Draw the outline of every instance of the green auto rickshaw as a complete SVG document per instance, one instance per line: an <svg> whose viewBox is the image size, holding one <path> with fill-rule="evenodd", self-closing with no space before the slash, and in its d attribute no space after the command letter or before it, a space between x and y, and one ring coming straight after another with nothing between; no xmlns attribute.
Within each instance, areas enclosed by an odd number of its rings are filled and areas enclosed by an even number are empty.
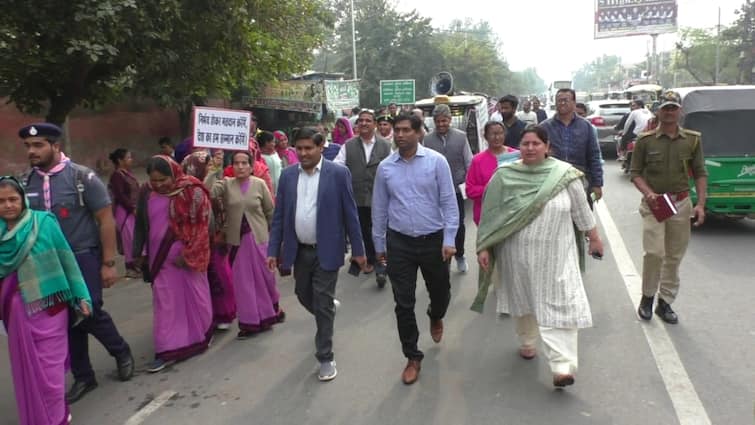
<svg viewBox="0 0 755 425"><path fill-rule="evenodd" d="M706 213L734 218L755 217L755 129L755 86L706 86L673 89L680 94L683 114L681 127L701 132L706 168L708 172L708 189ZM691 198L693 204L698 200L693 180L690 180Z"/></svg>

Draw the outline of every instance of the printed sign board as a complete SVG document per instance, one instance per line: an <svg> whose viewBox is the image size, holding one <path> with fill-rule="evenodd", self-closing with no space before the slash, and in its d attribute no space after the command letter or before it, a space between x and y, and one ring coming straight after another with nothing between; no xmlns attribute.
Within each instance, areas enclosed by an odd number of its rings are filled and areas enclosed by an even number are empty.
<svg viewBox="0 0 755 425"><path fill-rule="evenodd" d="M415 80L380 80L380 101L381 105L387 105L391 103L402 104L414 104L415 100Z"/></svg>
<svg viewBox="0 0 755 425"><path fill-rule="evenodd" d="M302 112L317 114L321 112L322 105L325 101L325 97L323 85L320 81L300 81L283 81L272 83L265 87L258 96L245 99L247 106L261 108Z"/></svg>
<svg viewBox="0 0 755 425"><path fill-rule="evenodd" d="M677 24L678 8L676 0L595 0L594 33L596 39L618 37L667 33L677 31Z"/></svg>
<svg viewBox="0 0 755 425"><path fill-rule="evenodd" d="M359 81L357 80L342 81L338 80L324 80L326 103L329 110L336 111L340 111L344 109L350 109L359 106Z"/></svg>
<svg viewBox="0 0 755 425"><path fill-rule="evenodd" d="M195 107L193 113L193 135L194 147L230 150L249 150L249 137L252 115L250 111L224 109L205 107Z"/></svg>

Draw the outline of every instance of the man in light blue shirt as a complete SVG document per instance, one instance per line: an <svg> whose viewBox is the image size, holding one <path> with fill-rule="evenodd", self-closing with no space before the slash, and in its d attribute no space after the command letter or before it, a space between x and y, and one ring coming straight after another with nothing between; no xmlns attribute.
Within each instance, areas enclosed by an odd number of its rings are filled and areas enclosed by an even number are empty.
<svg viewBox="0 0 755 425"><path fill-rule="evenodd" d="M398 330L403 352L408 361L401 378L405 384L413 384L418 378L423 353L417 347L419 333L414 312L417 270L421 270L430 298L430 305L427 311L430 318L430 333L436 343L441 341L443 330L443 319L450 301L449 261L456 254L455 239L459 221L459 214L451 171L446 159L440 154L418 144L422 133L422 120L416 116L403 114L394 119L394 140L399 149L380 163L375 180L372 204L373 237L378 259L388 261L388 273L395 298Z"/></svg>

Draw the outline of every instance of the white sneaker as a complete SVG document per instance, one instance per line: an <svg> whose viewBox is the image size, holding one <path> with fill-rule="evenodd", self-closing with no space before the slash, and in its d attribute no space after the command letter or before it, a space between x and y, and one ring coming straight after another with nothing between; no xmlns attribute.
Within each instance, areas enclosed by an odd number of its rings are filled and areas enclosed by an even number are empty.
<svg viewBox="0 0 755 425"><path fill-rule="evenodd" d="M337 299L334 298L333 303L334 303L334 307L337 311L341 305L341 302Z"/></svg>
<svg viewBox="0 0 755 425"><path fill-rule="evenodd" d="M227 330L230 328L231 324L229 323L219 323L216 325L216 329L219 330Z"/></svg>
<svg viewBox="0 0 755 425"><path fill-rule="evenodd" d="M318 379L321 381L329 381L334 379L337 375L336 362L334 361L328 361L320 363L318 375Z"/></svg>
<svg viewBox="0 0 755 425"><path fill-rule="evenodd" d="M462 273L466 273L468 270L468 265L465 257L463 256L461 257L456 257L458 271Z"/></svg>

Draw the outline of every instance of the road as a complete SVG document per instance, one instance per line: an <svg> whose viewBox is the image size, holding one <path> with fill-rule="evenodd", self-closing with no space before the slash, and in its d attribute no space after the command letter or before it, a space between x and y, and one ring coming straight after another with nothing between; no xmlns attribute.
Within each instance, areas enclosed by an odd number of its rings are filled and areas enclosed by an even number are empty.
<svg viewBox="0 0 755 425"><path fill-rule="evenodd" d="M755 391L755 315L754 263L755 221L711 221L695 231L683 264L681 293L674 306L681 318L677 326L664 325L655 318L649 325L637 319L634 306L640 294L627 291L638 278L630 272L641 270L641 222L636 208L640 197L612 159L606 165L605 200L601 202L601 233L611 232L604 261L589 260L585 281L595 326L580 333L580 367L574 387L554 391L546 361L540 356L529 362L519 359L512 319L496 317L492 295L482 316L469 310L476 288L477 266L471 261L469 274L461 275L452 268L452 299L441 344L432 344L424 311L428 301L424 288L419 289L417 311L421 331L420 346L426 353L419 382L405 387L399 379L405 362L400 350L390 289L378 290L371 276L351 277L342 269L337 294L342 303L336 319L335 351L340 375L331 383L317 382L313 352L314 321L297 303L289 277L278 281L289 319L271 332L246 341L236 341L232 332L217 335L209 352L154 375L143 372L152 355L150 287L131 279L106 292L106 307L133 348L138 365L137 377L124 384L114 378L114 362L96 341L90 344L100 387L71 408L76 424L148 424L548 424L753 424L753 395ZM17 422L5 338L0 339L0 425L9 425ZM474 251L474 224L468 223L467 249Z"/></svg>

